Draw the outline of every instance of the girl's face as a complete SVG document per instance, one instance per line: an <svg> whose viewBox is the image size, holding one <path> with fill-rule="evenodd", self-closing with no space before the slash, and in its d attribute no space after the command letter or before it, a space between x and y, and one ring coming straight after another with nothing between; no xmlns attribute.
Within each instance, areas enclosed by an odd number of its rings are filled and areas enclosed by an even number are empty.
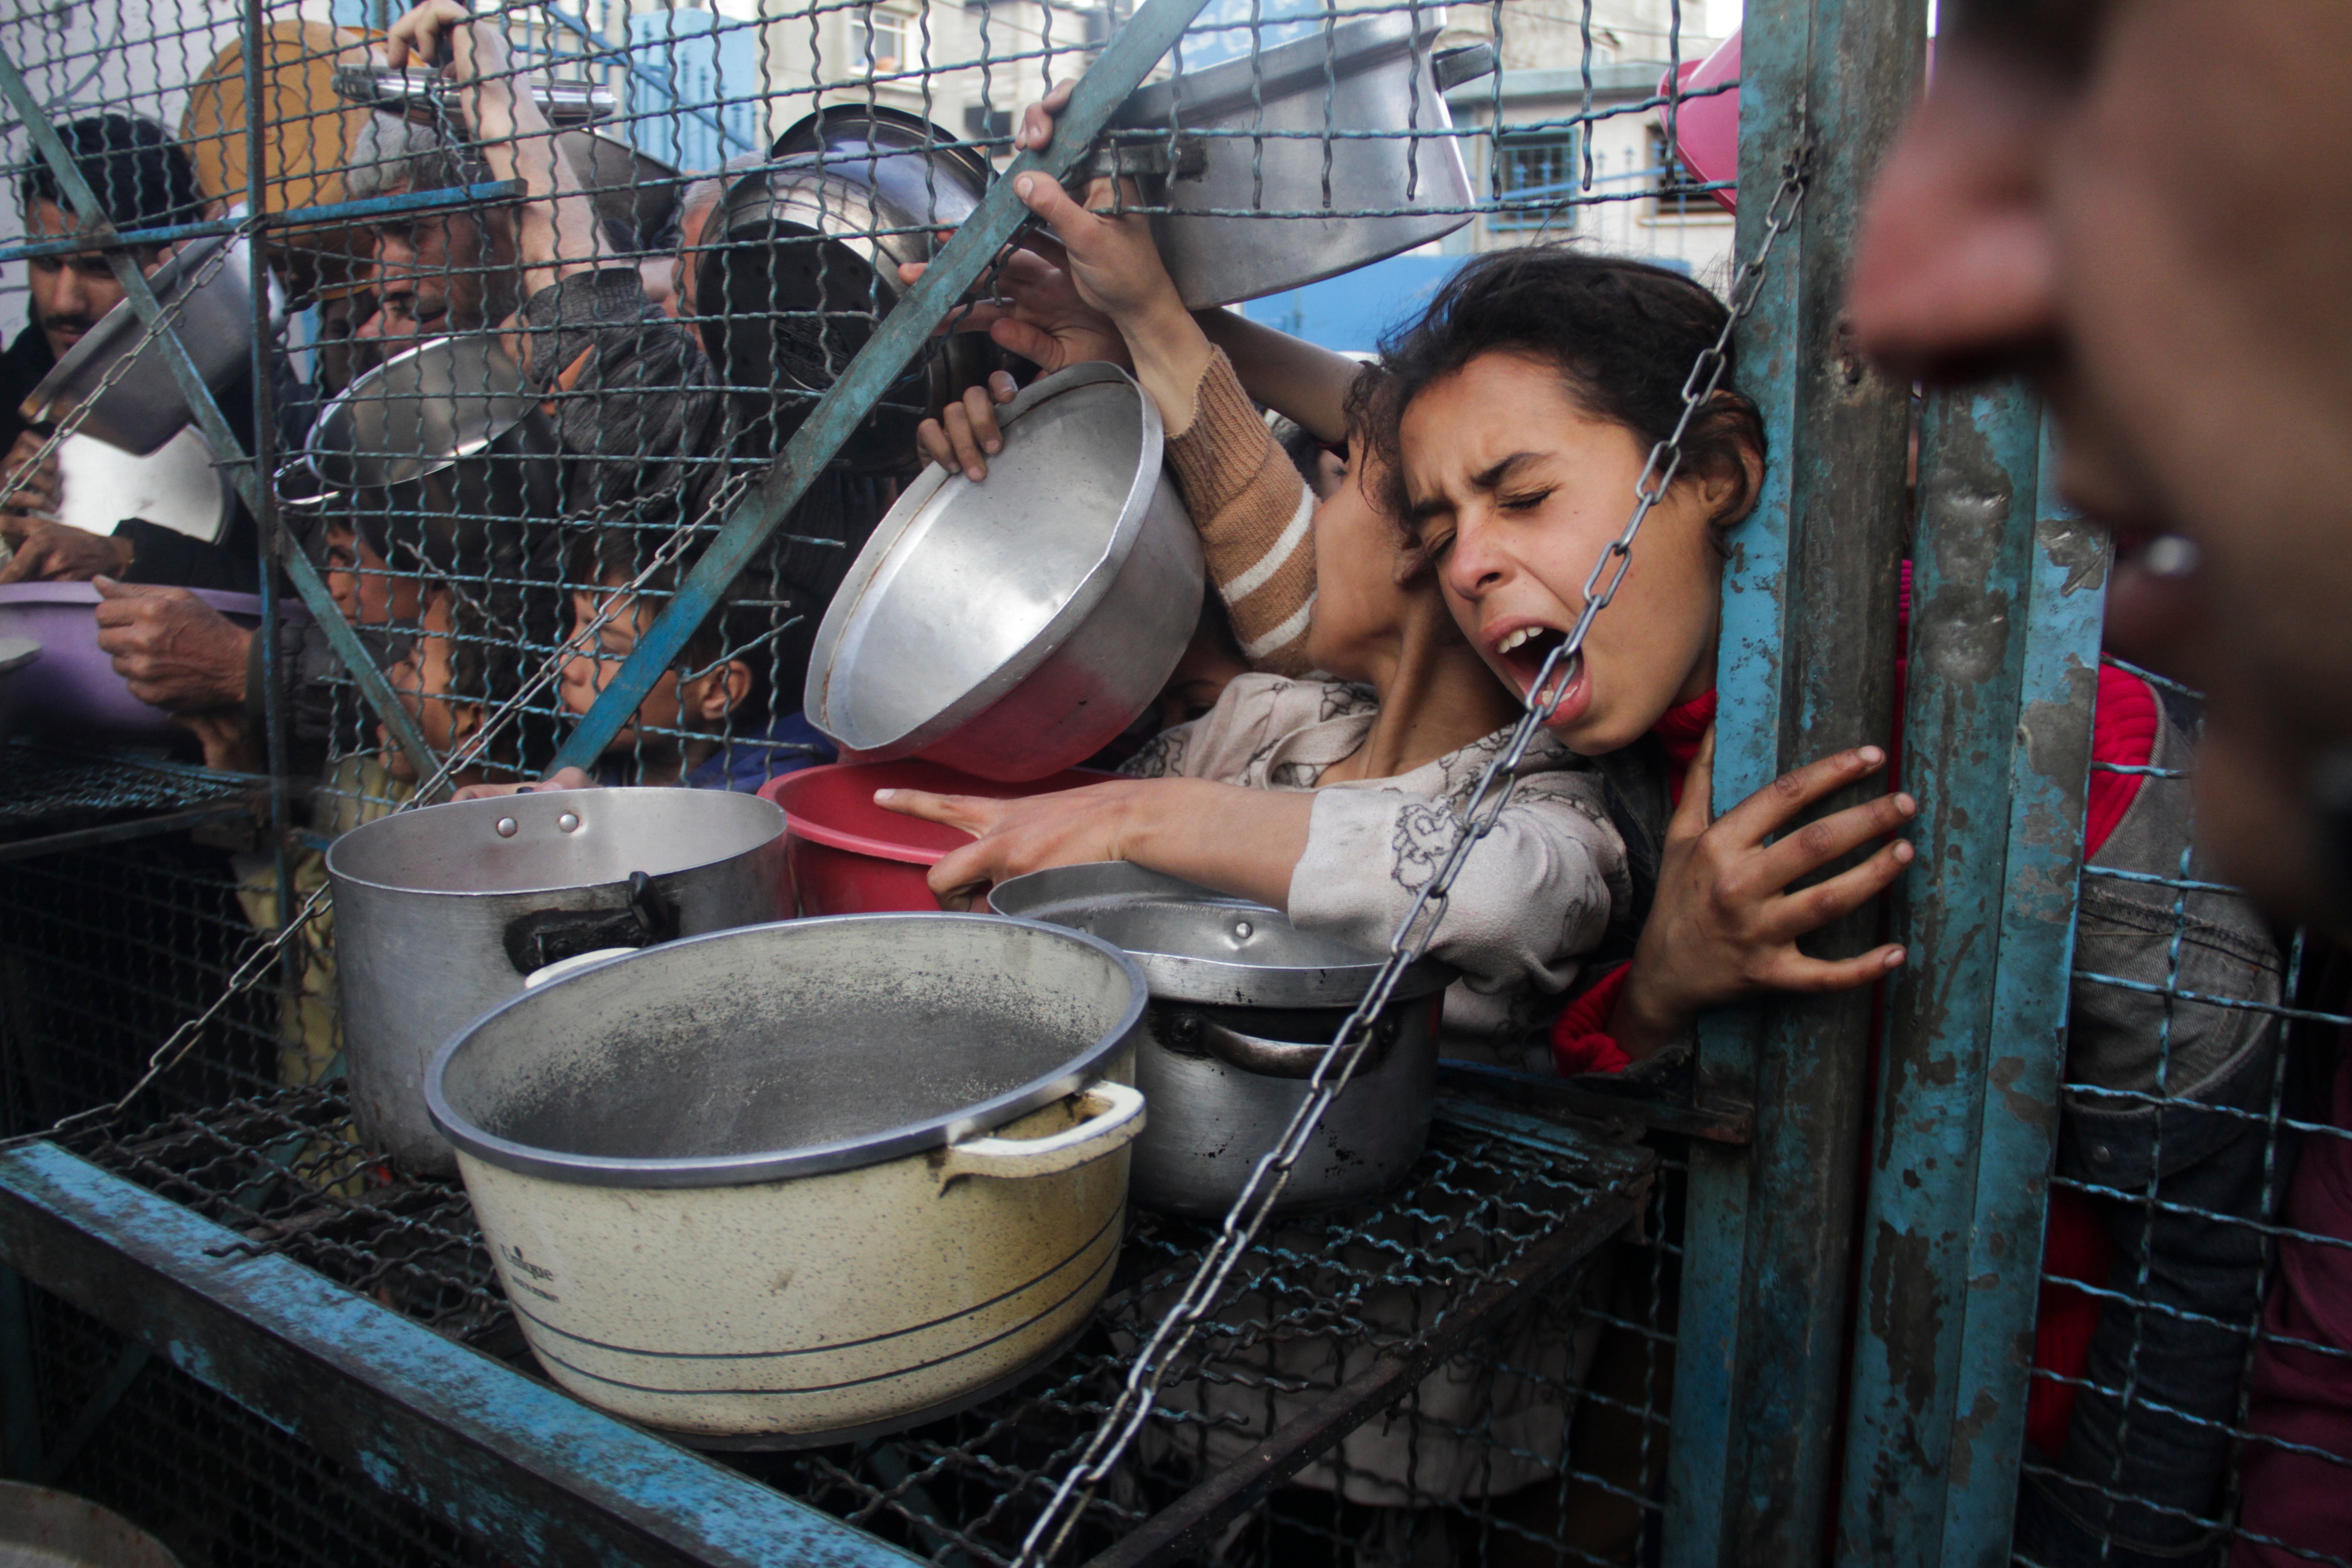
<svg viewBox="0 0 2352 1568"><path fill-rule="evenodd" d="M1489 353L1429 386L1410 404L1402 422L1404 479L1416 533L1435 565L1449 606L1470 642L1510 689L1526 699L1545 658L1575 624L1593 563L1629 521L1648 445L1622 425L1594 417L1576 404L1553 364L1519 354ZM1617 595L1595 620L1549 727L1571 751L1602 755L1639 739L1672 705L1701 695L1713 685L1721 570L1708 520L1736 480L1694 477L1680 479L1645 521Z"/></svg>
<svg viewBox="0 0 2352 1568"><path fill-rule="evenodd" d="M1380 474L1357 444L1335 489L1315 508L1313 538L1317 582L1306 649L1310 664L1343 679L1370 680L1376 652L1398 638L1415 600L1426 593L1426 584L1407 584L1394 520L1374 501Z"/></svg>

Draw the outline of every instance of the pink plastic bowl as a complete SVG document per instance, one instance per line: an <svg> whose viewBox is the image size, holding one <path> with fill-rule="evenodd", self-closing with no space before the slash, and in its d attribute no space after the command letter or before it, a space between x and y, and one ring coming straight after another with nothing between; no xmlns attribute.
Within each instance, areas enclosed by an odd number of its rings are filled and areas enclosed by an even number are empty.
<svg viewBox="0 0 2352 1568"><path fill-rule="evenodd" d="M971 838L957 828L887 811L872 801L877 789L903 788L1012 800L1101 783L1112 775L1087 770L1066 770L1042 779L1016 784L986 780L929 762L908 760L838 763L797 771L771 779L758 793L784 809L787 819L786 862L796 912L801 916L939 910L925 876L944 854Z"/></svg>
<svg viewBox="0 0 2352 1568"><path fill-rule="evenodd" d="M40 583L0 585L0 637L26 637L41 644L42 656L17 674L14 720L21 731L70 740L149 743L188 739L189 732L162 710L134 699L98 643L94 608L102 596L88 583ZM262 601L256 595L193 589L196 596L244 628L258 625ZM289 605L283 607L289 620L299 613Z"/></svg>

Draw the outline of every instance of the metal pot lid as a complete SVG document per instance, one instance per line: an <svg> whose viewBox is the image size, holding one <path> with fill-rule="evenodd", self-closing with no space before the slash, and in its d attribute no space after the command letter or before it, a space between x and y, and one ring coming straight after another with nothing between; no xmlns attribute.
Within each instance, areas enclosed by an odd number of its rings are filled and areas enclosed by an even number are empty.
<svg viewBox="0 0 2352 1568"><path fill-rule="evenodd" d="M1298 929L1279 910L1124 861L1072 865L1033 873L996 885L988 897L994 912L1087 932L1116 943L1138 962L1156 999L1207 1005L1296 1008L1352 1006L1365 994L1383 963L1380 955ZM1425 959L1407 969L1393 995L1401 999L1424 996L1444 989L1455 976L1450 966Z"/></svg>
<svg viewBox="0 0 2352 1568"><path fill-rule="evenodd" d="M523 373L490 333L436 338L396 354L356 381L328 403L313 428L306 460L321 480L345 490L389 487L425 478L482 450L529 416L540 403L526 384Z"/></svg>
<svg viewBox="0 0 2352 1568"><path fill-rule="evenodd" d="M1310 92L1319 97L1331 79L1361 74L1413 48L1427 49L1444 29L1445 14L1442 5L1409 12L1384 13L1329 28L1292 42L1142 87L1130 95L1115 117L1116 126L1129 129L1199 123L1238 113L1246 122L1273 99ZM1442 99L1433 99L1431 126L1450 124Z"/></svg>
<svg viewBox="0 0 2352 1568"><path fill-rule="evenodd" d="M682 874L748 854L783 836L785 815L773 803L748 794L656 787L548 792L448 804L394 814L342 834L327 848L326 868L334 880L388 892L470 898L501 898L624 885L635 870L657 879Z"/></svg>
<svg viewBox="0 0 2352 1568"><path fill-rule="evenodd" d="M1087 618L1108 593L1140 532L1160 478L1163 441L1160 416L1132 379L1116 366L1093 362L1041 378L999 416L1004 441L983 483L929 466L877 525L829 605L814 641L803 708L815 728L866 760L909 755L965 725L1028 678Z"/></svg>
<svg viewBox="0 0 2352 1568"><path fill-rule="evenodd" d="M1136 963L1110 943L1082 933L991 916L900 913L797 920L727 931L656 946L553 980L483 1015L441 1047L425 1074L425 1101L434 1122L459 1151L513 1171L588 1185L657 1188L730 1186L859 1168L975 1137L1075 1092L1106 1070L1138 1040L1149 993Z"/></svg>

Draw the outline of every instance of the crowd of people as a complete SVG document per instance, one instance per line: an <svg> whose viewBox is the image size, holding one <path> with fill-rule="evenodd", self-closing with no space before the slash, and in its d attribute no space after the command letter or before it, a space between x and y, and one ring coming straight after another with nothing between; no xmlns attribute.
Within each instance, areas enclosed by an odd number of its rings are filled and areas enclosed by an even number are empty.
<svg viewBox="0 0 2352 1568"><path fill-rule="evenodd" d="M1895 946L1825 959L1800 944L1915 870L1901 790L1804 822L1822 801L1900 766L1877 746L1822 759L1717 814L1710 777L1722 572L1774 457L1733 364L1695 421L1613 604L1538 690L1655 443L1677 426L1689 371L1722 331L1724 303L1686 276L1547 245L1473 258L1367 366L1223 312L1185 310L1138 216L1027 174L1018 193L1042 224L958 322L1037 373L1109 360L1151 398L1214 585L1192 648L1101 784L1012 801L891 790L878 803L971 835L930 875L943 907L1043 867L1120 858L1285 909L1297 923L1377 950L1455 843L1468 794L1528 706L1549 711L1494 831L1469 855L1431 950L1460 973L1443 1013L1448 1053L1542 1074L1674 1074L1704 1010L1760 994L1870 986L1906 962ZM2085 969L2147 984L2074 985L2048 1244L2018 1549L2038 1563L2196 1560L2218 1552L2236 1468L2235 1563L2284 1563L2352 1541L2352 1078L2336 1068L2289 1181L2269 1116L2285 1044L2273 1007L2344 1004L2292 995L2276 920L2341 924L2351 878L2342 641L2326 609L2352 553L2333 476L2347 346L2318 274L2347 221L2302 183L2278 210L2301 241L2251 267L2225 211L2186 206L2171 96L2227 95L2167 0L2075 5L1948 4L1937 78L1877 190L1854 272L1853 322L1869 352L1930 384L2022 369L2039 377L2061 422L2068 496L2118 533L2112 644L2168 681L2111 662L2099 672L2084 847L2119 877L2084 885L2077 942ZM341 612L378 647L421 731L466 793L627 784L743 789L833 753L792 708L799 671L777 623L814 610L782 570L751 573L698 631L593 771L538 778L530 728L500 721L539 648L568 647L556 691L570 714L590 709L691 563L649 547L705 519L764 458L696 331L695 258L724 182L691 184L667 249L634 248L602 222L488 26L449 0L425 0L391 29L390 62L446 58L472 142L378 116L354 195L448 189L486 170L526 196L380 227L354 340L383 350L446 332L497 332L549 405L560 527L461 535L342 499L319 510L315 541ZM262 570L243 515L202 553L135 524L81 538L47 518L55 474L29 475L0 524L16 551L3 576L97 580L102 639L137 694L186 715L215 763L254 765L258 673L249 637L178 590ZM121 228L177 222L200 206L181 153L155 128L115 115L67 126L67 142ZM7 408L120 296L100 258L33 262L32 322L0 360ZM1019 377L1000 374L920 426L919 454L984 484ZM2317 30L2352 55L2352 25L2298 0L2294 24L2246 21L2235 47L2318 118L2332 97L2293 41ZM2255 152L2213 138L2206 193L2268 188ZM818 498L851 542L888 500L888 481ZM18 181L29 233L74 228L37 166ZM1067 87L1025 113L1017 144L1045 146ZM296 724L323 737L341 689L322 679ZM389 745L372 789L395 799L414 769ZM2200 797L2158 784L2195 756ZM290 388L273 405L298 421L319 390ZM2252 1438L2236 1436L2250 1352ZM1456 1490L1516 1487L1464 1468ZM41 445L13 428L12 471Z"/></svg>

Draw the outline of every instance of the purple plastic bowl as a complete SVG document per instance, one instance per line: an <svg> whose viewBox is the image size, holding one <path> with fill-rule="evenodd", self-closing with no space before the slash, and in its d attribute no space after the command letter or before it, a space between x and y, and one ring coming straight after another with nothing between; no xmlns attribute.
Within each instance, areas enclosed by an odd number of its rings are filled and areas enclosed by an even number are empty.
<svg viewBox="0 0 2352 1568"><path fill-rule="evenodd" d="M188 731L161 709L135 700L99 645L93 608L102 595L87 582L0 584L0 637L26 637L41 644L42 657L17 673L13 699L14 721L19 731L71 740L151 743L187 739ZM257 595L190 589L198 597L244 628L257 626L262 604ZM294 605L286 605L289 620L293 618Z"/></svg>

